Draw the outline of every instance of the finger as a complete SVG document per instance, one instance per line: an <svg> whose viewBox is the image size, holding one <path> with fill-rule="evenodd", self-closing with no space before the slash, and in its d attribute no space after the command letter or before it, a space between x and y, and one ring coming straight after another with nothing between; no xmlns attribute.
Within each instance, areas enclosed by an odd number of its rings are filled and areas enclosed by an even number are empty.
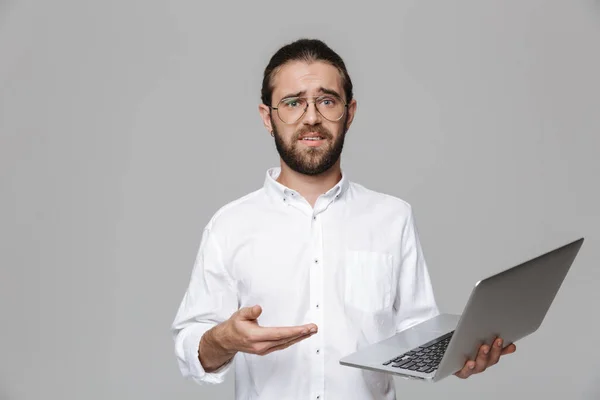
<svg viewBox="0 0 600 400"><path fill-rule="evenodd" d="M475 361L475 364L474 373L479 373L485 371L488 365L489 359L489 354L490 348L487 344L483 344L480 348L477 357Z"/></svg>
<svg viewBox="0 0 600 400"><path fill-rule="evenodd" d="M460 371L456 372L454 375L462 379L466 379L474 373L474 369L476 365L475 361L471 360L468 360Z"/></svg>
<svg viewBox="0 0 600 400"><path fill-rule="evenodd" d="M246 320L255 320L259 317L262 312L262 310L261 306L257 305L254 306L241 308L239 311L239 316Z"/></svg>
<svg viewBox="0 0 600 400"><path fill-rule="evenodd" d="M303 334L315 333L318 331L318 327L314 324L307 324L302 326L282 327L259 327L254 333L252 339L258 342L264 342L277 341L295 338Z"/></svg>
<svg viewBox="0 0 600 400"><path fill-rule="evenodd" d="M502 349L503 341L501 338L497 338L493 343L492 348L490 352L488 363L488 367L494 365L498 362L501 355Z"/></svg>
<svg viewBox="0 0 600 400"><path fill-rule="evenodd" d="M267 350L272 347L280 346L285 344L291 341L293 341L299 338L305 337L309 337L316 334L312 332L304 333L304 330L302 333L293 337L285 338L280 340L270 341L258 342L254 344L254 348L259 352Z"/></svg>
<svg viewBox="0 0 600 400"><path fill-rule="evenodd" d="M507 346L501 351L501 355L503 356L505 355L514 353L516 350L516 346L515 344L511 344Z"/></svg>
<svg viewBox="0 0 600 400"><path fill-rule="evenodd" d="M272 352L282 350L291 346L301 341L306 339L311 336L315 334L313 333L308 333L310 334L303 335L287 342L287 343L280 344L272 347L267 350L263 355L266 355Z"/></svg>

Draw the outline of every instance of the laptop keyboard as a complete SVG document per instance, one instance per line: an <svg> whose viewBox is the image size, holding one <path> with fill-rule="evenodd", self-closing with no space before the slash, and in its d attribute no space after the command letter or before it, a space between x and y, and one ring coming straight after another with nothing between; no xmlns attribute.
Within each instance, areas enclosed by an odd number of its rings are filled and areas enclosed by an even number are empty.
<svg viewBox="0 0 600 400"><path fill-rule="evenodd" d="M423 345L409 351L384 363L385 366L392 364L391 366L397 368L426 373L430 373L436 370L446 350L454 331L453 331Z"/></svg>

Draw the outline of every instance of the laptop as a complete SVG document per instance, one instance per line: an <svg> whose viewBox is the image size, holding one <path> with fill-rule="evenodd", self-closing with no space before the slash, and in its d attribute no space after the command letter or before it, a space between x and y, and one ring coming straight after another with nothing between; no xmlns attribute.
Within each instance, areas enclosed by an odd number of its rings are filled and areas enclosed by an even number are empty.
<svg viewBox="0 0 600 400"><path fill-rule="evenodd" d="M585 239L581 238L544 254L477 282L461 315L442 314L406 329L383 341L366 346L354 353L346 356L339 361L341 365L397 375L407 378L431 382L436 382L462 369L468 359L475 359L480 346L485 343L489 345L498 337L502 338L506 346L535 332L541 324Z"/></svg>

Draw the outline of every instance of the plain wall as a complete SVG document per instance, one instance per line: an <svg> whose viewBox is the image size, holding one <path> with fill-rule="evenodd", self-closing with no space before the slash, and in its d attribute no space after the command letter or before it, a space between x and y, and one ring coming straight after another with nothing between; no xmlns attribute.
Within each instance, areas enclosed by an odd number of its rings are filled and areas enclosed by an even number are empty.
<svg viewBox="0 0 600 400"><path fill-rule="evenodd" d="M600 366L598 344L600 204L600 5L598 1L514 1L288 2L108 1L8 1L0 1L0 316L0 400L49 399L233 399L233 374L222 385L202 387L182 378L176 364L169 328L188 282L203 227L220 206L262 186L266 169L279 164L278 154L258 115L262 72L274 50L304 35L323 39L344 58L354 82L358 108L341 160L349 178L373 189L400 197L412 203L441 311L460 313L475 281L584 235L585 243L539 331L518 343L518 351L484 373L465 381L452 377L435 385L397 379L398 397L479 399L538 398L600 399Z"/></svg>

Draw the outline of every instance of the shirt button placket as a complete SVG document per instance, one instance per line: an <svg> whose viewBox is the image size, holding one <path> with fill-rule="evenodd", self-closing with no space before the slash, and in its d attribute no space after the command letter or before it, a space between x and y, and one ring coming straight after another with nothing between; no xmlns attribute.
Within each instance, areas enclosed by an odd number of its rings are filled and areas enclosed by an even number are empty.
<svg viewBox="0 0 600 400"><path fill-rule="evenodd" d="M323 346L324 334L322 301L324 280L323 255L322 218L314 213L311 218L312 220L311 234L315 253L311 270L312 279L311 280L311 302L314 306L313 310L314 320L319 327L319 333L315 336L313 341L314 345L312 348L314 360L313 391L313 399L323 400L324 380L324 365Z"/></svg>

